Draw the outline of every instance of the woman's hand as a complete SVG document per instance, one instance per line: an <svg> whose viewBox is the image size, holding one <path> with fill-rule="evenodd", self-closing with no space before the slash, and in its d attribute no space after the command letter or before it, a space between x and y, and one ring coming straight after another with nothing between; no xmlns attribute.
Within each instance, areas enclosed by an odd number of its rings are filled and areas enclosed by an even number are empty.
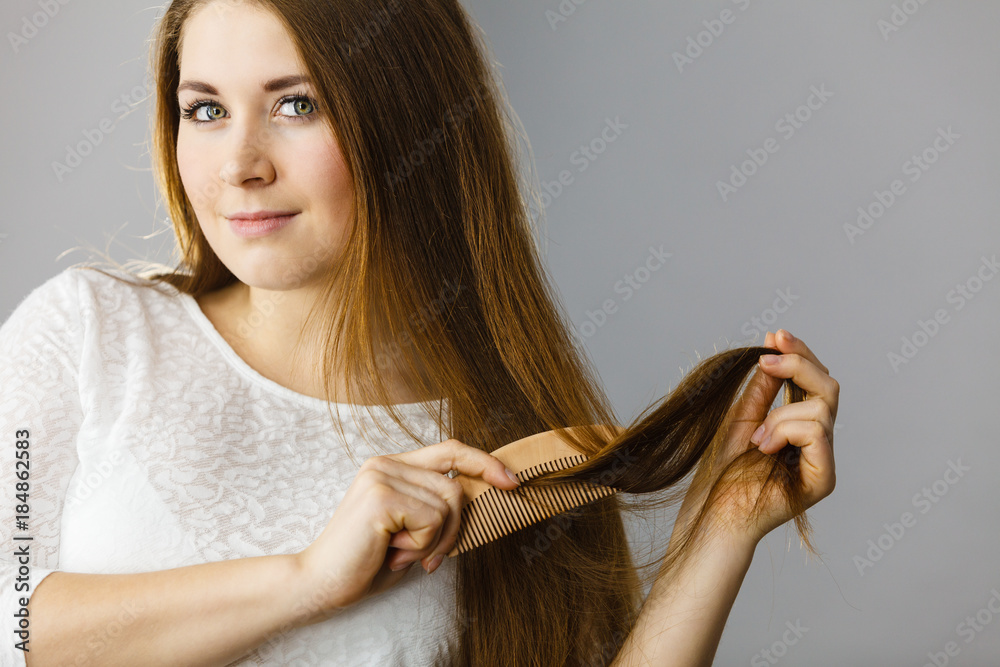
<svg viewBox="0 0 1000 667"><path fill-rule="evenodd" d="M779 330L780 335L766 334L764 346L780 350L782 355L763 355L744 392L734 405L722 428L728 428L727 437L720 447L713 462L714 475L732 460L755 445L763 453L774 455L787 445L800 448L799 471L807 509L829 495L835 487L835 469L833 451L833 429L839 402L839 384L806 345L783 330ZM760 486L750 489L742 488L719 499L718 512L708 517L730 537L738 542L754 545L770 531L794 517L777 492L762 500L764 511L755 525L748 525L752 502L760 495ZM696 476L675 525L686 526L692 521L701 507L714 480L700 479ZM768 411L785 379L792 379L806 394L805 400ZM776 363L767 365L768 356L775 356Z"/></svg>
<svg viewBox="0 0 1000 667"><path fill-rule="evenodd" d="M462 484L445 474L454 469L467 476L478 477L495 486L508 490L518 486L507 474L505 465L492 455L453 439L399 454L373 457L365 461L325 529L314 543L297 555L316 614L325 616L388 589L400 580L414 562L421 560L428 573L433 572L455 544L464 500Z"/></svg>

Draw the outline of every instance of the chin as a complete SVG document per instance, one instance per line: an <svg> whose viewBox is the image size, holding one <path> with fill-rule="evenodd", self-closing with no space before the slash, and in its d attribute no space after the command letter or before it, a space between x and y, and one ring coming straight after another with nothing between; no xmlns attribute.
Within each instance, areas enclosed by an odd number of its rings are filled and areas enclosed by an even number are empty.
<svg viewBox="0 0 1000 667"><path fill-rule="evenodd" d="M321 276L311 262L303 266L302 262L273 260L262 266L229 268L231 272L243 283L253 288L271 291L289 291L319 284Z"/></svg>
<svg viewBox="0 0 1000 667"><path fill-rule="evenodd" d="M325 272L324 267L337 260L337 253L322 248L326 242L322 239L287 239L287 243L262 243L254 244L226 243L221 252L215 251L220 260L238 280L251 287L271 291L285 291L322 284ZM214 250L216 245L210 243Z"/></svg>

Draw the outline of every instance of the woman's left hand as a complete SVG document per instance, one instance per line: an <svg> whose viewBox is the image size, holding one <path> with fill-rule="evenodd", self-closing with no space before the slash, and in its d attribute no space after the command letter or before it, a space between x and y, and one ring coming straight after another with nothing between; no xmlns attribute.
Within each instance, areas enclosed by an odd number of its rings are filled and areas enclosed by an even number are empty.
<svg viewBox="0 0 1000 667"><path fill-rule="evenodd" d="M754 375L727 417L724 426L728 431L712 465L716 474L737 456L756 445L762 453L774 455L788 445L800 448L799 468L806 509L832 493L835 485L835 468L833 452L833 432L839 398L839 384L803 341L793 338L787 331L779 330L780 335L766 334L764 346L780 350L783 354L762 356ZM742 488L719 499L719 504L707 519L717 524L731 539L754 545L770 531L794 517L776 490L770 497L760 499L765 508L752 526L748 521L752 504L760 494L760 486L751 489ZM701 507L714 480L699 480L697 475L674 526L682 526L692 521ZM805 400L781 406L768 411L786 379L790 379L806 393ZM777 363L767 364L768 356L773 356Z"/></svg>

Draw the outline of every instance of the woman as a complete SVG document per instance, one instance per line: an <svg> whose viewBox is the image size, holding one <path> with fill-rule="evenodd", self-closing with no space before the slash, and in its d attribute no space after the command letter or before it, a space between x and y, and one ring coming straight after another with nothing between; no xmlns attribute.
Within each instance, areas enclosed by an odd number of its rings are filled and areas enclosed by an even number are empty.
<svg viewBox="0 0 1000 667"><path fill-rule="evenodd" d="M833 490L832 428L840 388L804 342L771 335L751 353L780 352L731 405L754 358L722 354L704 362L651 419L639 420L612 444L588 434L577 444L592 460L566 475L605 474L612 455L642 451L643 459L612 479L616 488L640 493L668 489L698 465L659 574L644 606L620 517L621 499L610 497L451 559L462 503L461 486L443 473L457 471L510 491L518 486L490 451L525 436L566 426L617 423L591 371L577 354L533 246L497 90L464 12L454 0L408 2L179 0L172 3L158 26L153 55L157 86L154 144L157 173L181 248L180 270L147 278L68 269L29 295L0 331L0 381L4 394L5 459L30 458L24 477L5 465L5 484L25 483L24 529L5 506L2 527L6 544L30 543L31 590L13 596L22 567L17 558L0 563L5 603L23 614L23 651L6 644L7 658L35 667L51 664L151 665L464 664L486 665L709 664L756 544L768 531L801 513ZM805 399L767 412L785 378L806 391ZM798 473L779 490L744 473L766 470Z"/></svg>

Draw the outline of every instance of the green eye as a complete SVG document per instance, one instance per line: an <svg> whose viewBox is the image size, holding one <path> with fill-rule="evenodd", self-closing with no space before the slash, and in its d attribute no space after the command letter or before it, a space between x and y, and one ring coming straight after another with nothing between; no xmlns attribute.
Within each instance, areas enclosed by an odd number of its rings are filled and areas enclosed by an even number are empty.
<svg viewBox="0 0 1000 667"><path fill-rule="evenodd" d="M196 123L208 123L225 117L226 113L225 109L219 105L206 100L199 100L181 111L181 115L184 119L192 121Z"/></svg>
<svg viewBox="0 0 1000 667"><path fill-rule="evenodd" d="M280 109L284 115L293 117L309 115L315 111L315 106L309 98L300 96L298 97L290 98L282 102Z"/></svg>
<svg viewBox="0 0 1000 667"><path fill-rule="evenodd" d="M228 115L224 107L209 100L199 100L181 111L181 115L184 119L191 120L197 123L207 123L222 119ZM301 119L316 112L316 106L312 99L304 95L287 96L280 102L279 109L280 114L290 118Z"/></svg>

